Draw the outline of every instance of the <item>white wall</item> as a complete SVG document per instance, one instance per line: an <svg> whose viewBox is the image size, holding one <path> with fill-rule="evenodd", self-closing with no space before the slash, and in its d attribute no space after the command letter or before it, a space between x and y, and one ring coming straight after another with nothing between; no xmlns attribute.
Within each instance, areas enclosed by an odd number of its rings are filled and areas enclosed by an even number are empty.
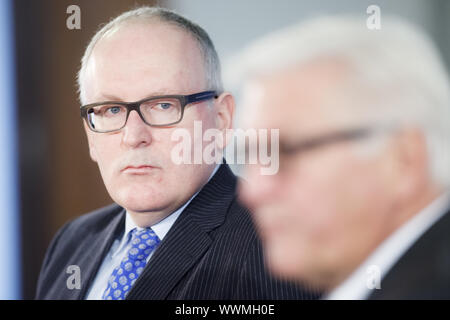
<svg viewBox="0 0 450 320"><path fill-rule="evenodd" d="M234 0L167 0L164 4L201 25L210 35L223 62L224 63L238 50L251 40L273 30L298 22L306 18L319 14L344 13L349 12L366 15L366 8L373 3L380 6L382 15L388 13L398 14L422 26L434 35L436 26L435 21L436 5L442 2L438 0L342 0L319 0L315 1L307 0L244 0L240 1Z"/></svg>
<svg viewBox="0 0 450 320"><path fill-rule="evenodd" d="M432 0L320 0L313 1L309 0L244 0L240 1L234 0L168 0L161 3L196 22L206 30L214 42L222 62L222 66L226 67L232 56L249 42L269 32L319 14L346 13L353 13L367 16L366 10L369 5L376 4L381 8L381 20L384 14L395 14L403 17L421 26L436 38L440 36L447 39L441 39L440 47L450 55L449 31L444 35L445 30L438 29L444 27L449 27L450 13L450 1ZM441 11L447 9L448 13L444 16ZM442 19L446 21L436 21Z"/></svg>

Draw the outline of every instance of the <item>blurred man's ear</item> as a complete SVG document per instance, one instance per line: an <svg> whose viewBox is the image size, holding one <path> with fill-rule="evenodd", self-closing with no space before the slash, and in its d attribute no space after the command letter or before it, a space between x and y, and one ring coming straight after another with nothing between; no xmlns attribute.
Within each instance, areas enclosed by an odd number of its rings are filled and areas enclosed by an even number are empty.
<svg viewBox="0 0 450 320"><path fill-rule="evenodd" d="M419 189L430 184L431 178L431 173L429 167L429 163L426 139L424 133L420 130L416 128L406 128L396 133L393 142L390 152L392 152L393 159L395 163L394 174L398 180L398 188L397 190L400 194L401 198L409 198L418 192L422 192Z"/></svg>
<svg viewBox="0 0 450 320"><path fill-rule="evenodd" d="M228 143L226 132L227 129L233 129L233 118L235 107L235 101L233 96L228 92L224 92L217 98L216 103L216 128L222 132L224 139L224 143L223 147L225 147Z"/></svg>

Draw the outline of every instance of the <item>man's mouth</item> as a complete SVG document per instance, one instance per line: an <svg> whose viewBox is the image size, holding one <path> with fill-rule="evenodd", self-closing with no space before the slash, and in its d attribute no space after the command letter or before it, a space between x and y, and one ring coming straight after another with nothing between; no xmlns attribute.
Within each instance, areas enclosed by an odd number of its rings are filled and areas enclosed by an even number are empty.
<svg viewBox="0 0 450 320"><path fill-rule="evenodd" d="M139 166L129 165L131 166L127 166L120 171L123 173L134 175L143 175L148 174L152 172L156 169L156 167L149 165L137 165Z"/></svg>

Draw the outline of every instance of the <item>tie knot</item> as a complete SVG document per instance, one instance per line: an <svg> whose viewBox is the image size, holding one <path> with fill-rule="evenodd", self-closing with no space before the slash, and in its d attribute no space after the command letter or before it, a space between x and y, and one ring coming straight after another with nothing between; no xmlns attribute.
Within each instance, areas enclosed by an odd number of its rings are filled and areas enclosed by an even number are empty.
<svg viewBox="0 0 450 320"><path fill-rule="evenodd" d="M135 229L132 231L131 246L127 257L133 260L139 259L140 260L146 259L149 255L159 244L160 240L154 231L150 228L149 228L139 230Z"/></svg>

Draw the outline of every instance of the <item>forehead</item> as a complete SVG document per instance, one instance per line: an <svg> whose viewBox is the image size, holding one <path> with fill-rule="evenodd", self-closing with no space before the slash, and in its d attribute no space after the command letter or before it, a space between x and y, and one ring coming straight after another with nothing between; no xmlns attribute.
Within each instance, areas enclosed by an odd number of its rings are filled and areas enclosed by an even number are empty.
<svg viewBox="0 0 450 320"><path fill-rule="evenodd" d="M205 85L204 61L202 53L196 40L188 33L180 28L166 23L155 22L126 25L109 33L97 43L88 62L86 76L88 84L86 88L87 96L92 98L104 93L113 94L129 101L141 99L153 93L188 93L194 90L201 90Z"/></svg>
<svg viewBox="0 0 450 320"><path fill-rule="evenodd" d="M349 120L347 108L349 102L348 93L345 89L349 72L343 64L333 61L317 61L272 74L252 78L246 85L244 89L243 105L247 113L245 122L247 126L263 128L280 128L280 134L298 135L319 133L339 126L340 124Z"/></svg>

